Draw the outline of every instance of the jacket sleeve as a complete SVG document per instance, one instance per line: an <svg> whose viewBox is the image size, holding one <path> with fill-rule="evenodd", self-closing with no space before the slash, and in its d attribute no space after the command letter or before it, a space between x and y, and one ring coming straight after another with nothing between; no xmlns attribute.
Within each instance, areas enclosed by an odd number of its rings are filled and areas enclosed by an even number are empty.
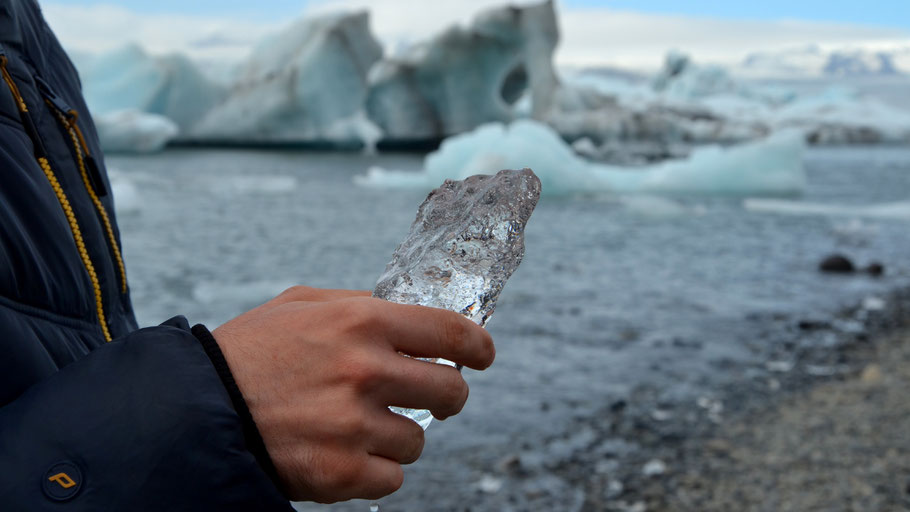
<svg viewBox="0 0 910 512"><path fill-rule="evenodd" d="M216 368L219 352L213 356L205 341L194 336L185 320L179 317L161 326L141 329L101 347L34 386L0 410L0 509L13 511L186 510L236 510L289 511L293 510L251 451L242 416L249 414L241 404L241 415L224 377Z"/></svg>

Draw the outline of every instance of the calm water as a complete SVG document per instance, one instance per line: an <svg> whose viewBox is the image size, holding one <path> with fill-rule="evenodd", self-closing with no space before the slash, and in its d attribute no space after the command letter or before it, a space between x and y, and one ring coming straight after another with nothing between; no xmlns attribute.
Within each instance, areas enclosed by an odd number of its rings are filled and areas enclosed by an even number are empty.
<svg viewBox="0 0 910 512"><path fill-rule="evenodd" d="M766 318L783 318L786 327L801 318L820 316L910 281L910 227L906 221L790 216L744 211L740 199L575 197L543 199L527 228L525 261L506 287L489 328L498 344L497 364L485 373L466 372L472 395L463 415L430 426L424 458L407 470L404 490L383 501L383 510L417 510L420 502L432 509L457 508L460 493L476 493L476 484L501 456L535 446L539 440L567 428L571 418L599 409L643 383L658 386L666 401L681 403L714 391L736 377L719 369L760 359L763 341L774 334ZM420 157L211 150L172 150L152 157L109 157L122 191L120 221L132 292L141 325L154 324L178 313L213 327L297 283L321 287L370 289L399 241L406 233L425 192L368 189L352 186L352 177L375 163L387 168L420 169ZM910 150L895 148L814 149L806 155L810 186L804 200L857 205L910 199ZM887 266L885 279L822 276L815 270L820 259L833 251L845 252L862 265L876 259ZM338 505L340 509L367 510L365 503Z"/></svg>

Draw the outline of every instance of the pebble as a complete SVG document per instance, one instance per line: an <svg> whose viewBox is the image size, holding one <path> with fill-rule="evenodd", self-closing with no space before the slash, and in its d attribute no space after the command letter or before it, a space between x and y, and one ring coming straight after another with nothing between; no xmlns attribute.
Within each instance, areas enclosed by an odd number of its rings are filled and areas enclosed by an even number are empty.
<svg viewBox="0 0 910 512"><path fill-rule="evenodd" d="M823 272L842 273L851 273L855 271L855 266L851 260L845 256L840 254L832 254L820 262L819 266L819 270Z"/></svg>
<svg viewBox="0 0 910 512"><path fill-rule="evenodd" d="M876 364L871 364L866 366L861 375L861 381L866 384L874 384L879 382L882 380L883 376L880 366Z"/></svg>
<svg viewBox="0 0 910 512"><path fill-rule="evenodd" d="M878 262L872 262L864 269L867 273L874 277L880 277L884 272L884 265Z"/></svg>

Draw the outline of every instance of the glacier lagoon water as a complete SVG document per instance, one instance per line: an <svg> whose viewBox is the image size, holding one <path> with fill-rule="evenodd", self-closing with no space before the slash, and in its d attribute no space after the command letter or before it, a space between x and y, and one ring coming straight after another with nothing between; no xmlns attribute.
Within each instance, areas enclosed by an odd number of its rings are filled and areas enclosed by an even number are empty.
<svg viewBox="0 0 910 512"><path fill-rule="evenodd" d="M542 199L526 231L526 257L499 300L496 317L487 325L497 343L497 363L486 372L464 371L472 393L463 414L429 428L423 459L407 468L404 489L383 500L383 510L463 509L469 496L472 510L504 510L485 483L502 457L536 450L544 441L572 428L573 419L592 415L641 386L657 388L662 402L694 408L698 396L721 396L725 385L748 377L750 368L764 365L762 348L806 318L817 318L910 283L910 239L907 219L785 214L745 209L741 198L680 198L580 196ZM140 325L156 324L178 313L213 327L292 285L371 289L393 250L406 233L426 192L355 187L351 180L371 165L417 171L423 159L415 155L361 155L233 150L170 150L151 156L111 156L106 161L114 170L128 275ZM910 148L814 148L806 154L808 185L804 201L842 206L890 203L910 199ZM877 259L887 265L885 278L826 276L815 271L819 259L834 251L847 253L861 265ZM367 510L366 502L330 506L298 505L301 510Z"/></svg>

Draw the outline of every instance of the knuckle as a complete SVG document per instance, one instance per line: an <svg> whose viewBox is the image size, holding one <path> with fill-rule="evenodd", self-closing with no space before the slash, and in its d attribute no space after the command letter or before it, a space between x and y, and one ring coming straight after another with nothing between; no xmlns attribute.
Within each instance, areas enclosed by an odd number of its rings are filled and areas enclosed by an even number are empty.
<svg viewBox="0 0 910 512"><path fill-rule="evenodd" d="M391 472L390 470L387 477L386 488L387 492L385 494L390 494L395 492L400 489L403 484L404 480L404 476L402 468L399 466L395 466Z"/></svg>
<svg viewBox="0 0 910 512"><path fill-rule="evenodd" d="M463 354L466 350L469 333L469 326L465 324L466 320L454 313L447 315L443 325L445 340L448 347L453 354Z"/></svg>
<svg viewBox="0 0 910 512"><path fill-rule="evenodd" d="M369 428L369 423L365 414L356 408L352 408L346 414L339 418L337 426L337 433L343 440L347 440L352 445L355 443L350 440L357 441L363 439Z"/></svg>
<svg viewBox="0 0 910 512"><path fill-rule="evenodd" d="M340 492L345 492L352 488L357 486L361 479L362 469L360 464L352 462L340 465L336 470L333 476L332 481L333 487Z"/></svg>
<svg viewBox="0 0 910 512"><path fill-rule="evenodd" d="M423 430L420 426L413 422L412 430L413 432L405 452L400 462L403 464L410 464L417 461L421 455L425 444L425 435Z"/></svg>
<svg viewBox="0 0 910 512"><path fill-rule="evenodd" d="M310 287L301 285L296 285L288 288L281 293L278 297L287 298L302 298L307 296L314 290Z"/></svg>
<svg viewBox="0 0 910 512"><path fill-rule="evenodd" d="M457 414L463 407L468 395L468 386L464 379L455 370L451 370L451 373L456 373L455 378L450 378L444 381L441 389L444 402L447 406L446 411L450 415Z"/></svg>
<svg viewBox="0 0 910 512"><path fill-rule="evenodd" d="M381 378L382 372L382 367L374 357L371 357L362 350L358 351L354 351L344 360L341 374L344 381L356 391L361 392L367 391L373 388Z"/></svg>
<svg viewBox="0 0 910 512"><path fill-rule="evenodd" d="M492 365L495 360L496 356L496 351L495 344L493 340L491 335L484 329L484 343L485 357L484 355L485 366L488 367Z"/></svg>
<svg viewBox="0 0 910 512"><path fill-rule="evenodd" d="M346 327L349 332L358 336L374 332L382 326L382 315L378 314L375 305L368 299L355 298L348 301L343 313Z"/></svg>

